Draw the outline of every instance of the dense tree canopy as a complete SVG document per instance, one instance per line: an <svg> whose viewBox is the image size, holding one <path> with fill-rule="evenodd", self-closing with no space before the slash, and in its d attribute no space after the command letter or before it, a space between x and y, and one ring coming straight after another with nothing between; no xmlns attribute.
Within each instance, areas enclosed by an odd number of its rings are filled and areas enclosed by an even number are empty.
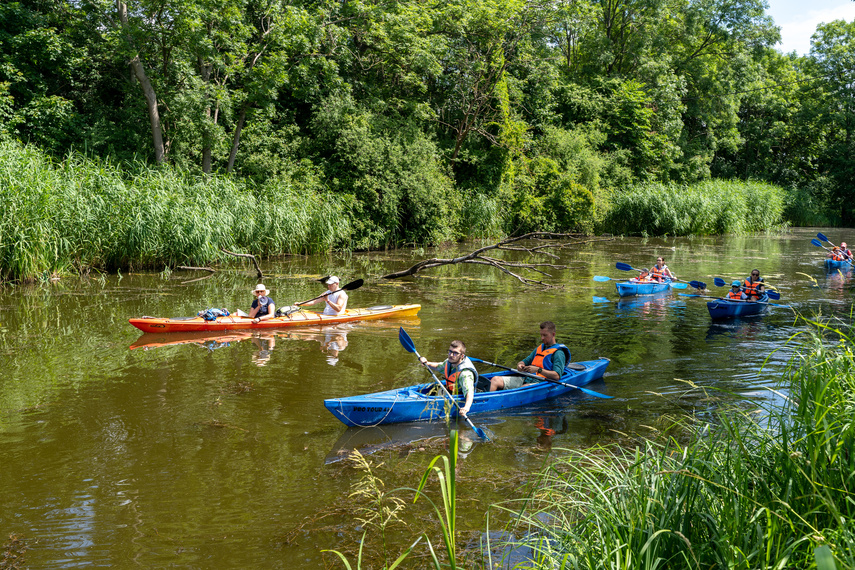
<svg viewBox="0 0 855 570"><path fill-rule="evenodd" d="M592 228L610 206L611 197L635 183L691 183L716 178L769 181L789 190L791 218L796 223L855 221L855 140L855 22L833 21L817 28L810 55L782 54L773 48L780 37L761 0L337 0L24 0L0 3L0 136L35 145L59 157L73 150L113 160L142 160L204 174L227 173L259 186L276 177L298 191L330 192L349 206L354 247L451 240L462 236Z"/></svg>

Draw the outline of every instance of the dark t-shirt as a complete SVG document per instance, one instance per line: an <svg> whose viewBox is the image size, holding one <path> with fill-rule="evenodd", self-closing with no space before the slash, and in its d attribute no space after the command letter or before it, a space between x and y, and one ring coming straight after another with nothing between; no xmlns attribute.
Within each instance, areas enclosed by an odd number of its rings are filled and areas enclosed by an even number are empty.
<svg viewBox="0 0 855 570"><path fill-rule="evenodd" d="M269 306L274 304L273 300L266 296L262 296L255 299L251 305L251 309L254 309L259 306L262 308L256 314L256 318L265 315L269 314Z"/></svg>

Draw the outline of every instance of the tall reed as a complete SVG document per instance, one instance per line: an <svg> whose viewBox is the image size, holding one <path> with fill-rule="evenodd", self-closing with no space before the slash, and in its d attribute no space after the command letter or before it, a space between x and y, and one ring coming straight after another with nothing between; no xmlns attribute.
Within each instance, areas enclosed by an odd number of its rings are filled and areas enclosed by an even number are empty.
<svg viewBox="0 0 855 570"><path fill-rule="evenodd" d="M766 183L713 180L687 186L659 184L646 184L633 187L624 192L613 194L611 207L602 223L604 230L617 234L672 235L742 234L769 230L781 227L783 220L785 191L780 188Z"/></svg>
<svg viewBox="0 0 855 570"><path fill-rule="evenodd" d="M815 568L855 568L855 380L855 343L849 332L830 329L820 323L811 323L812 331L793 360L786 378L787 390L778 404L746 400L739 408L723 409L712 424L682 426L692 438L685 446L675 436L660 442L644 439L633 451L612 447L570 452L550 466L522 511L520 532L528 533L533 558L524 568L648 569L657 568Z"/></svg>
<svg viewBox="0 0 855 570"><path fill-rule="evenodd" d="M0 280L33 280L41 274L94 268L156 268L181 264L205 264L222 258L221 248L264 256L283 253L324 251L346 243L351 233L346 201L330 194L274 178L260 187L251 187L224 176L195 177L171 167L155 168L138 165L117 165L72 154L58 163L36 149L9 142L0 142L0 237Z"/></svg>

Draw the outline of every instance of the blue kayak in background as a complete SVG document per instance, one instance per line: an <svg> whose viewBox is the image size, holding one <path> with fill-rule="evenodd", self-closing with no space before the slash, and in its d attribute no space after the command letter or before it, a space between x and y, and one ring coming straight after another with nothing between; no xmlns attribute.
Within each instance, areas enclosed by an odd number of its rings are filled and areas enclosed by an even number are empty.
<svg viewBox="0 0 855 570"><path fill-rule="evenodd" d="M667 280L663 282L636 282L632 281L616 282L617 294L621 297L637 295L650 295L671 290L671 281Z"/></svg>
<svg viewBox="0 0 855 570"><path fill-rule="evenodd" d="M348 426L371 426L393 423L438 420L446 418L446 407L450 417L456 416L458 408L448 403L443 395L433 393L436 388L436 383L429 383L363 395L323 400L325 407L338 419ZM597 360L572 363L584 366L583 370L566 369L560 381L568 384L546 381L527 384L515 389L475 393L469 416L521 406L563 395L602 377L610 361L604 357ZM514 370L479 375L487 379L499 376L514 375ZM454 396L460 407L464 405L466 399L461 395Z"/></svg>
<svg viewBox="0 0 855 570"><path fill-rule="evenodd" d="M826 271L827 270L829 271L837 269L850 270L852 269L852 265L849 261L843 260L834 260L826 257L825 262Z"/></svg>
<svg viewBox="0 0 855 570"><path fill-rule="evenodd" d="M720 319L756 315L764 312L769 307L768 303L730 300L726 299L717 299L707 303L708 310L712 319Z"/></svg>

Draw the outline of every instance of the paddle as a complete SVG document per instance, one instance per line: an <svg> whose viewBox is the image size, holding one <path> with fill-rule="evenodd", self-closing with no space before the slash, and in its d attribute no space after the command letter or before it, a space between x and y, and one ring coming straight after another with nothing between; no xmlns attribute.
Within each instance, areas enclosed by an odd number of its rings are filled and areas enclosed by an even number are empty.
<svg viewBox="0 0 855 570"><path fill-rule="evenodd" d="M824 246L816 239L811 240L812 245L822 248L832 253L834 252ZM820 233L816 235L825 241L833 246L834 244L829 241L823 234ZM851 266L853 265L852 261L844 258L844 260Z"/></svg>
<svg viewBox="0 0 855 570"><path fill-rule="evenodd" d="M555 380L520 371L495 363L472 357L470 357L470 360L482 363L499 368L512 371L519 375L535 379L539 381L546 381L577 389L583 392L596 397L607 399L613 398L613 396L605 395L592 390L567 383L559 380Z"/></svg>
<svg viewBox="0 0 855 570"><path fill-rule="evenodd" d="M592 280L599 282L605 282L613 280L616 281L624 281L624 279L620 279L603 276L594 276ZM676 289L686 289L689 284L682 282L679 283L673 282L671 284L671 288Z"/></svg>
<svg viewBox="0 0 855 570"><path fill-rule="evenodd" d="M291 314L299 310L299 306L311 303L321 299L335 292L332 291L327 291L321 295L306 301L295 303L296 308L285 312L286 316ZM357 279L339 288L338 290L348 291L357 289L363 286L365 280L361 279Z"/></svg>
<svg viewBox="0 0 855 570"><path fill-rule="evenodd" d="M754 301L744 300L730 299L707 295L680 293L681 296L690 297L707 298L737 302L765 304L768 305L785 308L791 308L791 306L782 304L773 303L765 301ZM776 297L780 299L780 296Z"/></svg>
<svg viewBox="0 0 855 570"><path fill-rule="evenodd" d="M407 351L416 355L420 361L421 356L416 349L412 340L402 326L399 330L399 340L402 345ZM447 398L459 411L460 407L445 387L439 380L429 366L424 366L430 373L436 383L441 389ZM467 415L462 416L479 437L485 440L490 441L484 430L474 425Z"/></svg>
<svg viewBox="0 0 855 570"><path fill-rule="evenodd" d="M778 292L771 290L766 290L765 292L768 297L776 300L780 300L780 295ZM719 287L728 286L732 285L721 278L717 277L714 280L714 284ZM765 282L763 286L766 286ZM771 285L768 286L771 287Z"/></svg>
<svg viewBox="0 0 855 570"><path fill-rule="evenodd" d="M698 289L706 289L706 284L699 281L686 281L674 278L673 277L671 287L675 289L685 289L688 285ZM616 268L623 271L637 271L642 274L645 270L636 269L625 263L617 262L616 264ZM680 282L678 283L672 283L674 282Z"/></svg>

